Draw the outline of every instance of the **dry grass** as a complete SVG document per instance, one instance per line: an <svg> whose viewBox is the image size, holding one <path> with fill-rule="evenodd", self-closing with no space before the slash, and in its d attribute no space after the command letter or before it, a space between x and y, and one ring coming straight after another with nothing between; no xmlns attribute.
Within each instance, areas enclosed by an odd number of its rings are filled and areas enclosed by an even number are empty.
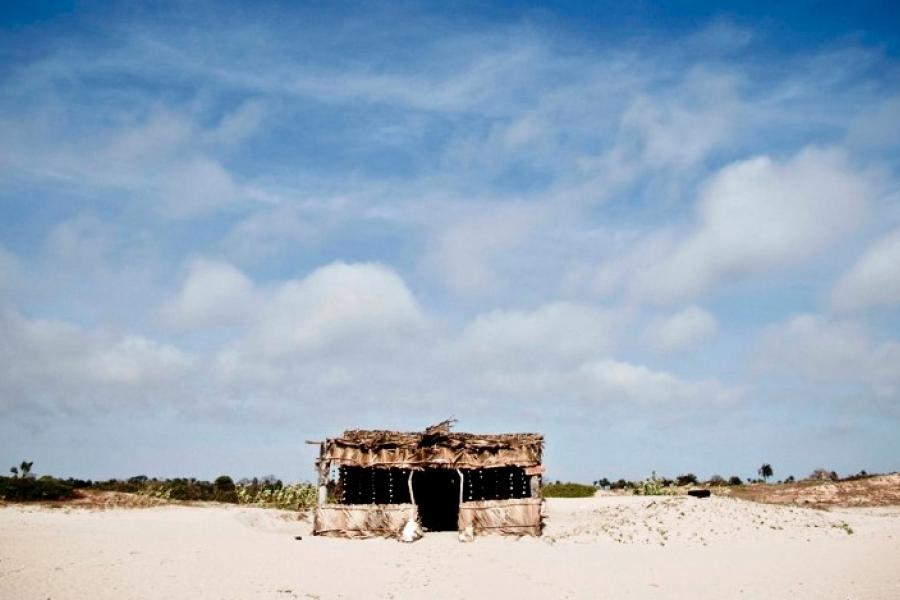
<svg viewBox="0 0 900 600"><path fill-rule="evenodd" d="M787 484L753 484L744 486L712 488L715 494L728 495L745 500L770 504L804 506L821 508L836 507L872 507L900 505L900 473L881 475L851 481L804 481Z"/></svg>

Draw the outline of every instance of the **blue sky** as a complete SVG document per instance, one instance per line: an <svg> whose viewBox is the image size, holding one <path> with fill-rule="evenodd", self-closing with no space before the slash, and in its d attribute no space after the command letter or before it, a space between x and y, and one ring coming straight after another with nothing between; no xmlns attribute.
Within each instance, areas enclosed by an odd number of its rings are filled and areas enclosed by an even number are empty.
<svg viewBox="0 0 900 600"><path fill-rule="evenodd" d="M822 467L845 472L900 469L900 67L896 5L798 3L762 13L756 2L711 8L707 3L619 4L316 4L162 3L147 7L77 2L6 7L0 36L0 455L11 464L33 459L39 472L87 477L276 474L289 480L309 478L314 450L302 443L354 427L418 429L454 414L465 431L544 431L550 478L641 477L650 471L750 476L762 462L771 462L778 478Z"/></svg>

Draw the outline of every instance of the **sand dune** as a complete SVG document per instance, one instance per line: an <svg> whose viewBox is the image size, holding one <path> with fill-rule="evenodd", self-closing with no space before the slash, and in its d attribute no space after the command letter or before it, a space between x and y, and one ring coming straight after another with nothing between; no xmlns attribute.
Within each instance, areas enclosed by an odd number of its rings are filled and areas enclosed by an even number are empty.
<svg viewBox="0 0 900 600"><path fill-rule="evenodd" d="M391 540L346 540L309 537L309 524L292 513L230 506L169 506L134 509L93 510L12 505L0 509L0 599L137 598L645 598L900 598L900 508L815 509L757 504L731 498L645 497L602 496L588 499L550 499L547 505L547 527L543 538L478 537L474 543L460 544L453 533L432 533L410 546Z"/></svg>

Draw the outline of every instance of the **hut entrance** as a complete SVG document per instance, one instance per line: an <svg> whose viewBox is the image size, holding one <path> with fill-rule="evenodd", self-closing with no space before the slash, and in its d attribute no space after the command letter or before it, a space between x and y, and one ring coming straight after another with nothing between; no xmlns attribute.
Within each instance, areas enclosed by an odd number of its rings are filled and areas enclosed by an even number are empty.
<svg viewBox="0 0 900 600"><path fill-rule="evenodd" d="M415 471L413 475L413 489L421 524L424 529L431 531L456 531L458 527L460 488L460 477L454 470L442 468L427 468L423 470Z"/></svg>

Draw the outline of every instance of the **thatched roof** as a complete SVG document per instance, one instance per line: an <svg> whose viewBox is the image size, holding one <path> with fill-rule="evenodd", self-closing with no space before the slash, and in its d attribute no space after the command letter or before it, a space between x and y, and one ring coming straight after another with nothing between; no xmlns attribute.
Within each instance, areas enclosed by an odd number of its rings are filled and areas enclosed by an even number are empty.
<svg viewBox="0 0 900 600"><path fill-rule="evenodd" d="M420 432L404 432L380 430L347 430L340 437L328 439L323 443L320 460L346 466L376 467L419 468L427 466L443 466L453 468L478 468L508 466L532 467L540 465L543 445L543 436L535 433L519 433L484 435L450 431L450 421L446 421Z"/></svg>

